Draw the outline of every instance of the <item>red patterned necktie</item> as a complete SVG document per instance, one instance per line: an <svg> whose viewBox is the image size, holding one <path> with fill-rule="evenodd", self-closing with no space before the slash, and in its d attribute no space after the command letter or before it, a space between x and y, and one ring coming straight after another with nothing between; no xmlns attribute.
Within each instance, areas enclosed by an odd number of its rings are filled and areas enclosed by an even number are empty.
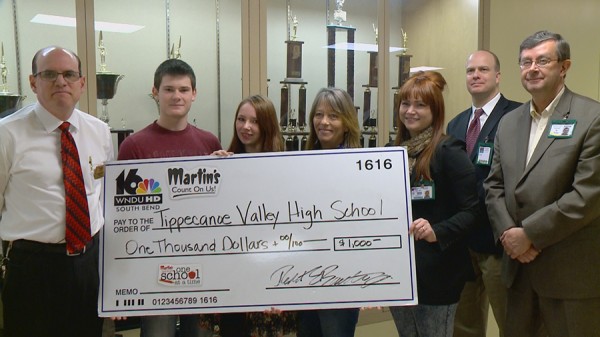
<svg viewBox="0 0 600 337"><path fill-rule="evenodd" d="M474 117L469 125L466 136L466 146L467 154L470 156L473 150L481 129L480 118L484 111L480 108L475 110Z"/></svg>
<svg viewBox="0 0 600 337"><path fill-rule="evenodd" d="M86 193L78 151L74 140L69 130L70 122L64 122L58 127L62 131L61 138L61 151L64 179L66 210L66 232L65 236L67 249L67 254L74 254L82 252L87 243L91 241L89 211Z"/></svg>

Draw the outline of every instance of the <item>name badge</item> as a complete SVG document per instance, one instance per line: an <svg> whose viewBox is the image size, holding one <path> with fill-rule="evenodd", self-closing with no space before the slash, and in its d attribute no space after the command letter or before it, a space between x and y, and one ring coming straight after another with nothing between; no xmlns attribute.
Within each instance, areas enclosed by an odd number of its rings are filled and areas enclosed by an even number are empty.
<svg viewBox="0 0 600 337"><path fill-rule="evenodd" d="M105 166L103 165L99 165L95 167L93 171L94 173L94 178L97 179L103 178L105 174Z"/></svg>
<svg viewBox="0 0 600 337"><path fill-rule="evenodd" d="M477 166L478 165L490 166L491 165L493 150L493 144L491 143L483 143L483 142L478 144L476 162Z"/></svg>
<svg viewBox="0 0 600 337"><path fill-rule="evenodd" d="M435 185L433 181L420 180L416 186L411 187L411 198L413 201L422 200L435 200Z"/></svg>
<svg viewBox="0 0 600 337"><path fill-rule="evenodd" d="M568 119L561 120L552 120L550 130L548 136L550 138L572 138L573 134L576 124L576 120Z"/></svg>

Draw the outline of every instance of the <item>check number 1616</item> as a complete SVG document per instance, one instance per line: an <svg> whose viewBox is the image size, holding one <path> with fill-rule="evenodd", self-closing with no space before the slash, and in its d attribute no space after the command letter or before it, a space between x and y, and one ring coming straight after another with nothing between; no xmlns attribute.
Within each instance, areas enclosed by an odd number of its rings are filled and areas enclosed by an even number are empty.
<svg viewBox="0 0 600 337"><path fill-rule="evenodd" d="M377 170L381 170L383 169L388 170L392 168L392 160L390 159L378 159L374 160L369 159L365 160L358 160L356 163L358 167L359 171L366 170L366 171Z"/></svg>

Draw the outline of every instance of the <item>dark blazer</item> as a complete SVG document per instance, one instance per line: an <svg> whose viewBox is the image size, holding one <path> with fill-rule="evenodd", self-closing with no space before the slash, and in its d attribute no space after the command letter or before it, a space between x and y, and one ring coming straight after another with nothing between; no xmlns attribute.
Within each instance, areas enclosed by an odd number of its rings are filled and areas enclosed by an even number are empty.
<svg viewBox="0 0 600 337"><path fill-rule="evenodd" d="M477 221L477 227L469 235L468 242L469 248L476 252L481 253L501 255L503 251L501 245L497 245L494 239L485 204L485 192L483 186L484 179L488 176L491 166L485 165L476 165L476 159L477 153L476 146L470 157L471 160L475 166L475 171L477 179L477 185L480 204L480 216ZM476 144L481 142L493 144L498 124L503 116L510 111L520 106L522 103L509 100L502 95L485 122L478 137ZM462 112L449 122L447 128L447 133L464 142L472 113L472 108L469 108Z"/></svg>
<svg viewBox="0 0 600 337"><path fill-rule="evenodd" d="M429 221L439 242L431 243L421 240L415 242L415 253L417 276L418 295L420 304L446 305L458 303L465 281L473 277L473 270L466 242L466 235L474 226L478 211L478 202L474 169L465 152L464 143L449 136L438 145L430 167L432 176L435 186L435 200L418 200L412 202L412 211L413 219L423 218ZM411 186L418 184L419 178L411 174Z"/></svg>
<svg viewBox="0 0 600 337"><path fill-rule="evenodd" d="M491 223L497 239L506 230L515 226L522 227L537 249L542 250L533 262L524 265L504 255L503 278L508 286L512 285L520 268L528 268L532 286L540 296L562 299L600 298L600 103L586 97L576 94L566 88L527 165L526 161L531 122L529 102L504 116L498 128L495 144L495 153L490 174L484 183L487 195L486 202ZM553 120L566 118L577 121L572 137L563 139L549 138L548 134Z"/></svg>

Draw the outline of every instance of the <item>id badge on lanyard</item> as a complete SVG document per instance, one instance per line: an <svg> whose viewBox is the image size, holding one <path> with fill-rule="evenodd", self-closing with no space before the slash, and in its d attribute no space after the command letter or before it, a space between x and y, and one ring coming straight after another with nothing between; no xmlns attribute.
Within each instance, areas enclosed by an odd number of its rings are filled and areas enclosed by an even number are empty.
<svg viewBox="0 0 600 337"><path fill-rule="evenodd" d="M493 143L481 142L477 145L476 161L474 162L478 165L486 166L490 166L492 161L493 151Z"/></svg>
<svg viewBox="0 0 600 337"><path fill-rule="evenodd" d="M433 180L426 180L422 179L417 182L415 186L411 186L411 198L413 201L424 200L435 200L435 184Z"/></svg>

